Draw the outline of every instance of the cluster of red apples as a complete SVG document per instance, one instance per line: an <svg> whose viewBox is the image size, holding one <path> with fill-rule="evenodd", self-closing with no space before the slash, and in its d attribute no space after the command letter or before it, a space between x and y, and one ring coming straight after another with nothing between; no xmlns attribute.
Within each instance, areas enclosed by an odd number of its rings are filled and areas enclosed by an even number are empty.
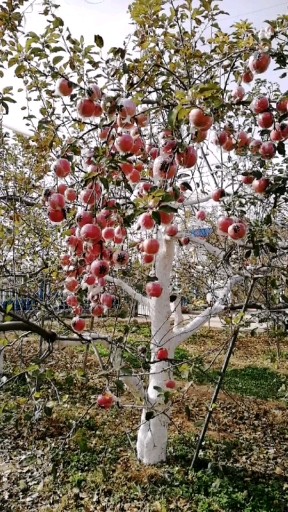
<svg viewBox="0 0 288 512"><path fill-rule="evenodd" d="M175 185L179 168L191 169L197 162L197 145L206 139L215 119L199 107L193 107L189 114L190 142L182 146L171 128L160 133L158 146L145 141L145 130L149 123L148 112L137 112L137 107L133 99L125 98L115 99L105 96L97 84L92 84L75 106L81 119L98 120L95 129L100 147L106 148L105 164L98 160L94 150L83 156L85 169L89 178L80 192L73 187L74 175L73 157L67 149L55 163L54 172L57 179L57 187L45 191L44 195L49 218L54 223L65 221L67 208L76 206L78 210L66 242L67 250L60 260L66 275L64 286L67 294L67 303L74 312L72 327L77 333L85 330L85 320L81 318L82 308L78 295L79 290L86 289L92 315L99 317L115 304L115 296L110 293L106 278L112 268L125 267L129 260L128 251L124 250L127 233L120 207L115 199L109 197L100 178L105 178L113 181L126 180L133 189L135 197L146 197L157 188L170 195L172 202L183 202L185 198L185 187ZM253 139L245 132L234 133L230 126L224 126L223 130L215 132L213 142L227 152L235 150L240 155L250 152L254 156L267 160L273 158L276 152L275 142L285 140L288 136L288 126L285 122L277 123L277 116L287 112L288 98L282 98L273 109L268 97L260 96L251 103L251 110L256 115L259 128L271 128L270 141ZM138 228L143 235L143 239L137 246L144 264L153 264L160 248L159 241L153 236L155 225L159 225L166 236L179 238L178 227L174 220L174 214L161 209L161 200L155 202L155 195L147 203L147 211L141 214L137 221ZM247 235L247 226L243 220L223 216L218 222L218 233L237 241ZM252 56L242 78L244 83L250 82L256 74L263 73L269 67L270 59L269 53L259 51ZM243 176L243 183L252 185L256 193L264 193L269 185L267 177L256 180L253 176ZM76 85L62 77L57 84L57 93L63 97L69 96L74 92ZM162 285L157 280L147 283L146 292L150 298L159 298L162 293ZM235 102L242 102L245 92L240 84L234 93ZM211 196L214 201L220 201L225 195L225 189L216 189ZM207 214L201 210L197 215L198 220L205 220ZM184 245L190 242L187 237L179 240ZM106 164L109 159L113 160L113 167Z"/></svg>

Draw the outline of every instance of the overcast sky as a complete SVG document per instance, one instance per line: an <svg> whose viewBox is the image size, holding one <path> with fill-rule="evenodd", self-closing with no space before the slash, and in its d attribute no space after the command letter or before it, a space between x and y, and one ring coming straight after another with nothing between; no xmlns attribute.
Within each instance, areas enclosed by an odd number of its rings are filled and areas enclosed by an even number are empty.
<svg viewBox="0 0 288 512"><path fill-rule="evenodd" d="M130 31L128 11L129 0L59 0L60 7L59 14L64 20L66 25L70 28L71 32L77 37L83 34L87 43L93 42L93 38L94 34L100 34L104 39L105 46L107 49L113 46L121 46L125 37ZM248 19L254 23L258 28L262 28L264 20L274 18L279 14L288 14L288 0L284 1L270 0L242 0L236 4L235 0L224 0L218 4L224 10L230 13L230 17L226 16L221 17L220 24L222 28L227 30L232 24L241 19ZM41 0L34 0L26 10L26 15L25 32L32 31L41 32L41 23L44 28L45 20L38 14L41 10ZM9 115L5 117L5 124L24 128L24 123L19 118L20 113L16 105L12 107ZM3 80L3 86L9 85L13 85L13 76L9 74Z"/></svg>

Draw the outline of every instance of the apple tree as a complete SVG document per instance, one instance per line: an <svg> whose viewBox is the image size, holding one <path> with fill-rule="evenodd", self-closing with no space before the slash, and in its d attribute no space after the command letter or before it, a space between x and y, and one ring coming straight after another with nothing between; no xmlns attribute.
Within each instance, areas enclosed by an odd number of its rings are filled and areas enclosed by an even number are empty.
<svg viewBox="0 0 288 512"><path fill-rule="evenodd" d="M110 338L104 341L110 347L111 379L115 374L143 407L137 442L137 456L144 464L154 464L165 460L173 402L175 350L211 318L229 308L235 288L241 289L243 303L253 282L266 278L270 288L269 297L261 303L261 309L287 302L286 243L287 161L284 148L288 137L288 96L280 83L286 76L288 51L287 40L287 15L272 20L258 33L248 21L235 22L229 34L220 29L219 20L224 14L214 0L200 0L198 7L192 7L192 0L134 0L129 9L133 31L121 47L113 47L105 54L103 37L95 34L94 45L86 45L84 37L74 38L57 13L57 6L43 0L43 13L49 22L43 34L27 33L23 46L16 38L21 26L21 8L4 1L3 45L7 48L2 64L15 70L15 75L23 82L28 98L26 121L34 126L35 142L45 138L49 152L49 165L43 177L43 207L47 223L60 233L62 279L58 281L72 314L71 329L76 333L70 344L90 343L101 329L102 319L114 309L119 288L144 308L151 320L151 340L145 356L149 371L138 373L124 365L123 354L128 347ZM198 271L211 297L208 307L194 318L184 321L181 309L181 282L194 288ZM106 409L126 399L114 396L108 386L98 398L98 405ZM280 85L267 81L266 76L273 68L278 71ZM198 256L197 264L189 265L184 279L182 261L190 261L192 254ZM87 305L93 321L89 330L82 314ZM135 288L135 268L142 281L142 285ZM209 238L198 233L199 228L206 228ZM210 273L203 272L209 265Z"/></svg>

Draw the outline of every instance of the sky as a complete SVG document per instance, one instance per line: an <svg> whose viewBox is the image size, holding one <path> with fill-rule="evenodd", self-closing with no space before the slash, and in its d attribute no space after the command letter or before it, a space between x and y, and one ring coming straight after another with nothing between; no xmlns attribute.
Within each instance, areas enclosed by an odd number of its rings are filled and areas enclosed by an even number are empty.
<svg viewBox="0 0 288 512"><path fill-rule="evenodd" d="M59 14L74 35L78 37L83 34L88 45L92 43L94 34L99 34L104 38L105 48L108 49L112 46L121 46L125 37L131 30L129 23L128 6L131 0L57 0L60 5ZM288 14L288 0L242 0L235 5L235 0L224 0L218 3L222 10L229 12L231 16L221 16L219 23L223 29L228 30L231 25L241 19L248 19L260 29L263 25L264 20L275 18L279 14ZM41 9L41 0L31 0L30 6L26 7L26 18L25 31L41 32L41 22L44 28L44 18L39 13ZM18 105L13 105L8 116L5 116L4 122L6 126L16 127L21 130L26 130L24 121L20 120L21 112ZM8 73L1 82L1 88L15 83L14 88L18 87L12 74Z"/></svg>

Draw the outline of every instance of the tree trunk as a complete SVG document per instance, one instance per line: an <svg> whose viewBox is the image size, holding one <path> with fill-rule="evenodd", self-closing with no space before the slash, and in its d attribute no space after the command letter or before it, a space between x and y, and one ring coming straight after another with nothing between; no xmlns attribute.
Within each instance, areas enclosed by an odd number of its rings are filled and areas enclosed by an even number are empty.
<svg viewBox="0 0 288 512"><path fill-rule="evenodd" d="M157 256L155 271L157 277L163 288L162 295L158 298L150 299L151 323L151 331L152 337L150 345L151 355L151 362L148 388L146 393L145 406L142 412L141 425L138 432L137 447L137 455L139 460L145 464L156 464L166 460L166 454L168 435L168 429L170 421L169 412L169 403L165 403L164 391L168 391L166 384L167 380L171 380L173 376L173 368L170 360L174 359L174 348L172 347L173 337L173 330L171 326L170 287L170 278L175 246L173 241L162 240L160 252ZM157 357L158 349L164 347L168 350L168 360L158 361Z"/></svg>
<svg viewBox="0 0 288 512"><path fill-rule="evenodd" d="M146 414L150 412L145 408L142 413L141 424L138 434L137 443L137 458L143 463L147 465L154 465L158 463L166 461L166 456L168 436L169 417L166 414L160 413L152 419L148 421L146 419Z"/></svg>
<svg viewBox="0 0 288 512"><path fill-rule="evenodd" d="M147 391L146 406L142 411L141 424L138 434L137 443L137 455L139 460L145 464L156 464L166 460L166 455L168 435L168 429L170 422L170 404L165 402L165 392L169 391L166 387L167 380L171 380L173 376L173 372L169 361L161 361L152 365L149 381L149 386ZM169 357L173 358L175 354L170 352ZM169 342L165 344L169 352Z"/></svg>

